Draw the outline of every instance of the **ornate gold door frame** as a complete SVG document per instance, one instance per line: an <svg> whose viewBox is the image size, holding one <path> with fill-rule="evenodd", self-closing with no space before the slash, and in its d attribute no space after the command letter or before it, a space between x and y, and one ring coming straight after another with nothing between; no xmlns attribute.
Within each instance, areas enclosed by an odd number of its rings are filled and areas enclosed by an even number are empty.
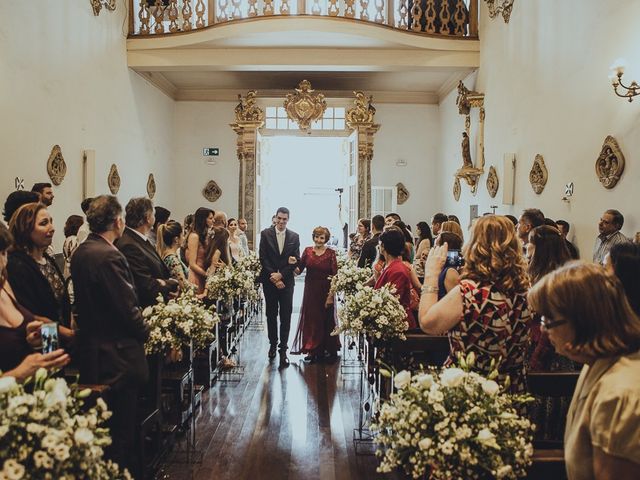
<svg viewBox="0 0 640 480"><path fill-rule="evenodd" d="M248 224L246 232L250 248L253 248L253 240L258 227L256 215L256 186L257 164L256 158L258 130L264 126L265 115L263 111L256 103L256 90L250 90L245 97L238 95L239 102L235 109L235 123L229 125L237 133L237 154L239 162L239 183L238 212L239 218L245 218ZM354 105L346 111L346 125L351 132L356 131L358 138L358 212L359 218L369 218L371 213L371 163L374 151L373 147L375 134L381 126L374 123L375 109L371 103L372 97L365 96L363 92L355 91ZM303 90L312 90L309 82L302 81L300 87L304 86ZM324 101L324 95L318 95L320 101ZM287 101L292 102L289 94ZM296 117L290 119L297 121ZM300 88L295 91L300 93ZM307 124L304 129L308 128Z"/></svg>

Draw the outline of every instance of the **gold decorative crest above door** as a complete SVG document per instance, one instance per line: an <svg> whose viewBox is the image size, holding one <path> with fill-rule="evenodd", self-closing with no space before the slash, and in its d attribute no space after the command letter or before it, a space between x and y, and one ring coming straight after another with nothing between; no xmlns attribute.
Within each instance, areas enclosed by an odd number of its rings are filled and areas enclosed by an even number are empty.
<svg viewBox="0 0 640 480"><path fill-rule="evenodd" d="M288 118L297 123L300 129L305 131L310 129L310 125L314 122L322 118L327 106L324 94L315 92L308 80L303 80L295 90L296 93L288 93L284 103L284 107L287 113Z"/></svg>

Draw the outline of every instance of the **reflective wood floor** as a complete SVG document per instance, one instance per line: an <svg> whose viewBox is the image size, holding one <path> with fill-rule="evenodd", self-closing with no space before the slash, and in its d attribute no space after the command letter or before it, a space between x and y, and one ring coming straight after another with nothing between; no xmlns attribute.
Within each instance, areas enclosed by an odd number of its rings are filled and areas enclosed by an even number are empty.
<svg viewBox="0 0 640 480"><path fill-rule="evenodd" d="M304 479L339 480L385 478L375 472L376 460L373 455L356 455L353 440L353 432L357 425L360 402L358 375L341 375L339 362L332 365L320 364L307 365L303 363L302 356L291 356L291 366L279 371L276 361L270 364L267 357L268 345L266 331L249 330L244 334L240 359L245 368L244 375L238 383L217 383L204 397L197 421L196 436L196 449L202 456L202 462L191 467L174 463L165 467L164 477L177 480ZM295 336L302 285L297 284L291 336Z"/></svg>

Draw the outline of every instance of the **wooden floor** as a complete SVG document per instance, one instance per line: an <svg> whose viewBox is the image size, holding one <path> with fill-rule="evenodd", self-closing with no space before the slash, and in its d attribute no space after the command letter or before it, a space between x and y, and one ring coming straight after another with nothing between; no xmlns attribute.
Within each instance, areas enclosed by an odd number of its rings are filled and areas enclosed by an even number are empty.
<svg viewBox="0 0 640 480"><path fill-rule="evenodd" d="M373 455L356 455L353 439L360 406L358 375L341 375L339 362L333 365L317 364L309 365L302 363L302 356L291 356L291 366L279 371L277 361L270 363L267 357L268 345L266 331L248 330L243 337L240 360L246 368L240 382L218 383L204 396L196 427L196 449L202 456L202 462L191 465L174 463L179 457L171 459L164 469L163 477L178 480L305 479L339 480L385 478L375 472L376 460ZM292 322L292 338L295 332L303 287L299 284L296 289Z"/></svg>

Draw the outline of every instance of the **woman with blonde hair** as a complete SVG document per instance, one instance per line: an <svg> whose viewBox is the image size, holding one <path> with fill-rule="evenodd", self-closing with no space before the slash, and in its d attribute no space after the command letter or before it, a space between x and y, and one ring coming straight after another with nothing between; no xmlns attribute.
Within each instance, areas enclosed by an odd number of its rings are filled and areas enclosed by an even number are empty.
<svg viewBox="0 0 640 480"><path fill-rule="evenodd" d="M454 363L459 353L465 355L473 351L477 358L476 367L483 375L491 371L490 363L494 360L502 383L509 377L512 393L525 392L525 356L529 338L529 329L527 325L530 316L526 296L529 283L520 243L513 225L508 219L498 216L486 216L478 219L473 228L470 241L463 249L465 261L459 284L452 289L438 302L438 277L446 261L448 248L447 243L433 248L429 254L425 267L425 278L420 302L419 321L422 330L430 334L449 333L451 352L446 364Z"/></svg>
<svg viewBox="0 0 640 480"><path fill-rule="evenodd" d="M564 438L564 451L568 480L607 479L635 479L640 468L640 339L640 319L631 308L618 278L597 265L573 262L543 277L531 290L528 298L532 307L541 317L541 325L548 333L551 342L559 353L579 363L584 363L569 410Z"/></svg>

